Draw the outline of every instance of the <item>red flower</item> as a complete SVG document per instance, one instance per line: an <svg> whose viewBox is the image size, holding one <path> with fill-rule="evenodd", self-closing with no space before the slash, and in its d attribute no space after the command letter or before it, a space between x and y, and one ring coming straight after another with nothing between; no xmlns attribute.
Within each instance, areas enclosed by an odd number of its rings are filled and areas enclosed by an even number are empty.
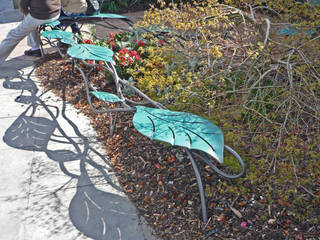
<svg viewBox="0 0 320 240"><path fill-rule="evenodd" d="M121 62L123 62L127 59L123 56L120 56L119 58Z"/></svg>
<svg viewBox="0 0 320 240"><path fill-rule="evenodd" d="M130 57L133 57L137 55L138 54L137 51L130 51L129 54Z"/></svg>
<svg viewBox="0 0 320 240"><path fill-rule="evenodd" d="M162 39L157 42L162 46L163 46L165 42L164 43L164 39L163 41Z"/></svg>
<svg viewBox="0 0 320 240"><path fill-rule="evenodd" d="M134 38L132 42L135 44L137 43L137 40L135 39Z"/></svg>
<svg viewBox="0 0 320 240"><path fill-rule="evenodd" d="M121 66L125 66L125 60L124 60L120 62L120 64Z"/></svg>
<svg viewBox="0 0 320 240"><path fill-rule="evenodd" d="M141 59L139 54L138 54L135 56L134 57L136 61L140 61Z"/></svg>
<svg viewBox="0 0 320 240"><path fill-rule="evenodd" d="M115 44L113 40L112 39L109 43L113 49L115 46Z"/></svg>
<svg viewBox="0 0 320 240"><path fill-rule="evenodd" d="M111 32L109 33L109 37L113 39L115 37L115 33Z"/></svg>
<svg viewBox="0 0 320 240"><path fill-rule="evenodd" d="M122 50L120 50L119 53L119 55L125 55L125 52Z"/></svg>
<svg viewBox="0 0 320 240"><path fill-rule="evenodd" d="M104 62L103 61L99 61L99 63L98 64L102 66L104 65ZM98 66L97 68L98 70L102 70L104 69Z"/></svg>
<svg viewBox="0 0 320 240"><path fill-rule="evenodd" d="M137 44L139 47L144 47L145 45L143 41L141 40L139 40Z"/></svg>
<svg viewBox="0 0 320 240"><path fill-rule="evenodd" d="M83 39L83 43L88 44L95 44L91 41L93 40L87 39Z"/></svg>
<svg viewBox="0 0 320 240"><path fill-rule="evenodd" d="M95 62L92 60L88 60L89 65L90 64L93 64Z"/></svg>
<svg viewBox="0 0 320 240"><path fill-rule="evenodd" d="M155 62L153 62L153 65L159 68L162 68L162 64L159 63L159 64Z"/></svg>

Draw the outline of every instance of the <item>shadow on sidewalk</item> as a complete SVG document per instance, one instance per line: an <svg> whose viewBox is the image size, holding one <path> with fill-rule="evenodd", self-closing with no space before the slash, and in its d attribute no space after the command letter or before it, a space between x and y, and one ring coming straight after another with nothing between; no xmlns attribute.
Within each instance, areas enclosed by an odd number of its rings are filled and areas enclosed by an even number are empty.
<svg viewBox="0 0 320 240"><path fill-rule="evenodd" d="M69 217L73 225L81 232L90 238L111 240L147 239L139 229L141 224L139 217L136 214L135 208L129 199L120 195L98 189L96 185L97 177L103 180L104 184L109 186L115 192L121 192L121 190L112 179L112 170L110 165L103 155L96 150L91 144L90 140L82 134L76 125L66 114L66 101L63 99L61 110L55 106L46 105L41 99L46 93L37 96L38 89L35 83L30 78L34 68L26 79L21 74L18 81L8 78L3 83L4 88L9 89L21 90L21 94L16 98L16 102L29 104L25 111L20 115L6 131L2 140L8 145L14 148L29 151L44 152L52 161L57 162L62 172L72 180L76 181L76 192L69 204ZM76 137L70 137L56 119L60 116L64 119L73 130ZM67 162L76 162L80 171L75 172L68 169ZM57 191L66 191L68 183L61 185L53 192L49 193L50 196L56 196ZM40 117L36 114L39 108L43 108L49 117ZM40 169L32 169L33 174L46 174L46 171L42 171ZM61 225L61 229L53 228L56 231L65 231L66 233L71 230ZM50 143L58 143L59 149L50 149ZM45 206L38 203L37 211L44 211ZM31 216L36 223L38 216ZM16 200L11 197L6 201L12 201ZM87 169L95 169L94 174ZM58 201L57 199L58 204L65 204ZM91 157L95 154L95 158ZM98 158L99 162L95 160Z"/></svg>
<svg viewBox="0 0 320 240"><path fill-rule="evenodd" d="M0 8L0 24L10 23L19 22L23 20L23 15L19 10L11 8L11 6L5 6L8 7L2 10ZM6 3L0 2L0 4L6 5L9 3Z"/></svg>
<svg viewBox="0 0 320 240"><path fill-rule="evenodd" d="M4 62L0 67L0 78L11 78L25 75L23 71L27 68L30 67L34 66L34 62L28 57L22 56L18 56L20 57L13 58ZM30 59L25 59L28 58Z"/></svg>

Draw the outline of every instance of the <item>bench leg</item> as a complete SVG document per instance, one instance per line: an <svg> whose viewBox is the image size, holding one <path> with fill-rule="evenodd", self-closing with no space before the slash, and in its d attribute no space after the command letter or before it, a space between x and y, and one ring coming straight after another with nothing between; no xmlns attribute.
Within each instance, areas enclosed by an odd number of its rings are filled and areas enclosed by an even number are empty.
<svg viewBox="0 0 320 240"><path fill-rule="evenodd" d="M199 172L197 165L192 155L189 150L186 149L188 155L191 161L196 177L199 189L200 196L201 202L202 213L203 221L206 222L208 221L206 206L204 191L202 182L200 173Z"/></svg>
<svg viewBox="0 0 320 240"><path fill-rule="evenodd" d="M110 136L112 136L114 132L117 119L117 115L118 115L116 111L115 113L109 112L108 114L110 123L109 132ZM114 118L113 116L114 114Z"/></svg>

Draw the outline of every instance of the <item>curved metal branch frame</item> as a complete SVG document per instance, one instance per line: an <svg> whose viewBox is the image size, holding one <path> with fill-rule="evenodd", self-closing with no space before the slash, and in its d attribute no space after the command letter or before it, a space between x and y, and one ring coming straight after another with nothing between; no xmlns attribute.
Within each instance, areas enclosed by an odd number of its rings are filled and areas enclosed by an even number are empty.
<svg viewBox="0 0 320 240"><path fill-rule="evenodd" d="M96 113L108 113L110 118L110 134L112 134L115 128L115 124L116 120L112 118L112 113L116 114L119 112L132 111L136 111L136 107L132 107L129 105L135 105L150 104L157 108L166 109L163 105L159 103L154 101L134 86L128 81L120 78L119 77L113 64L107 61L105 66L94 64L88 64L87 62L80 60L86 65L92 67L96 67L98 66L109 72L112 76L114 80L116 87L117 95L122 101L118 103L120 107L113 108L111 109L99 110L94 107L91 100L90 92L90 88L96 90L94 87L90 86L90 82L87 76L81 67L77 64L76 59L73 59L75 65L80 72L86 84L86 91L89 104L92 110ZM230 147L225 145L225 149L232 154L241 167L241 171L236 174L229 174L221 170L215 166L212 162L212 157L209 157L206 153L193 150L186 149L187 154L192 164L197 181L198 186L200 195L202 214L202 218L204 222L208 221L207 211L204 190L201 178L201 175L197 166L195 157L203 161L210 166L211 169L221 176L228 179L234 179L239 178L245 175L246 167L244 162L237 152ZM143 102L136 102L126 98L122 92L122 87L124 86L128 87L132 90L138 95L143 98Z"/></svg>
<svg viewBox="0 0 320 240"><path fill-rule="evenodd" d="M202 211L202 217L204 222L207 222L208 220L206 206L205 195L200 173L197 166L194 156L198 157L199 158L211 167L212 171L213 170L224 178L233 179L239 178L245 175L246 168L245 164L239 155L230 147L226 145L225 144L225 149L232 154L239 163L241 167L241 169L240 173L233 175L234 174L229 174L224 172L218 168L211 162L209 158L204 157L203 155L198 153L195 151L193 151L186 149L189 158L192 164L196 177L200 195ZM208 154L202 153L206 155Z"/></svg>
<svg viewBox="0 0 320 240"><path fill-rule="evenodd" d="M77 57L72 57L72 63L79 71L84 80L87 98L89 104L94 113L106 113L109 115L110 123L110 135L112 135L114 131L118 113L121 112L134 112L137 110L136 106L141 105L150 105L156 108L163 109L167 109L165 106L153 100L128 81L120 78L117 73L115 66L113 62L104 61L104 65L99 65L95 63L91 64ZM241 167L240 173L234 174L230 174L219 169L212 163L213 157L211 157L207 154L198 150L190 150L184 147L192 164L196 177L200 195L203 221L207 223L208 219L204 190L199 170L196 163L196 158L206 163L211 169L224 178L231 179L239 178L245 175L246 168L245 163L237 153L231 148L225 145L224 147L228 152L232 154ZM99 90L90 84L89 77L93 70L98 66L109 73L112 77L114 81L116 89L116 94L120 101L115 102L116 108L110 108L110 104L106 102L105 109L101 110L94 106L91 99L91 90L95 91ZM124 87L128 88L141 98L141 102L134 101L126 97L122 90ZM79 62L88 67L89 71L86 71L80 66ZM61 55L60 49L59 51Z"/></svg>

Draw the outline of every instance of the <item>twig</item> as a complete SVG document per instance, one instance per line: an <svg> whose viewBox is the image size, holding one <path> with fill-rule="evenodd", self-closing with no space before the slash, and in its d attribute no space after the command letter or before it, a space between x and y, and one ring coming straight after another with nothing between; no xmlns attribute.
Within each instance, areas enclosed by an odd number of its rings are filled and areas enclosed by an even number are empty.
<svg viewBox="0 0 320 240"><path fill-rule="evenodd" d="M221 6L231 9L236 10L236 12L240 14L242 17L244 24L246 24L245 15L240 9L230 6L223 4L218 4L220 5L215 5L219 7L220 6ZM248 18L252 20L249 16L246 15Z"/></svg>
<svg viewBox="0 0 320 240"><path fill-rule="evenodd" d="M270 32L270 20L267 18L263 19L266 21L267 25L266 35L265 38L263 46L266 47L267 42L269 38Z"/></svg>
<svg viewBox="0 0 320 240"><path fill-rule="evenodd" d="M279 66L280 65L276 65L274 66L268 70L263 73L256 82L252 84L248 90L249 91L250 91L254 88L255 88L256 85L268 74L273 71L277 70Z"/></svg>
<svg viewBox="0 0 320 240"><path fill-rule="evenodd" d="M298 187L300 187L312 196L316 198L320 198L320 197L314 194L309 190L302 185L299 184Z"/></svg>
<svg viewBox="0 0 320 240"><path fill-rule="evenodd" d="M293 166L294 173L296 180L298 184L299 185L300 185L299 182L298 177L296 172L296 168L292 154L290 155Z"/></svg>
<svg viewBox="0 0 320 240"><path fill-rule="evenodd" d="M247 4L249 7L250 11L250 15L253 21L255 21L254 12L252 7L251 4Z"/></svg>
<svg viewBox="0 0 320 240"><path fill-rule="evenodd" d="M207 227L210 222L212 218L213 217L210 217L203 228L202 227L203 230Z"/></svg>
<svg viewBox="0 0 320 240"><path fill-rule="evenodd" d="M247 106L243 105L241 106L250 111L256 112L255 113L257 114L267 121L272 124L278 125L282 125L281 124L271 121L271 120L260 113L256 110L254 109L248 108Z"/></svg>
<svg viewBox="0 0 320 240"><path fill-rule="evenodd" d="M254 10L255 9L262 8L266 9L277 14L278 15L280 15L280 13L279 13L273 9L269 8L265 6L257 6L252 9Z"/></svg>
<svg viewBox="0 0 320 240"><path fill-rule="evenodd" d="M291 160L293 165L294 174L297 182L297 187L301 187L301 188L312 196L316 198L320 198L320 197L316 195L309 190L299 183L298 177L296 172L296 168L293 158L292 154L291 156Z"/></svg>

